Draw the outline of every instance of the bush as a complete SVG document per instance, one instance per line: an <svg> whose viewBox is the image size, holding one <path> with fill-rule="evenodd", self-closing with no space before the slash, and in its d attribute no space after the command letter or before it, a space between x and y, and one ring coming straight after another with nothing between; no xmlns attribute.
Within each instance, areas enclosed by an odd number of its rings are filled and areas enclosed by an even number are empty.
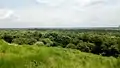
<svg viewBox="0 0 120 68"><path fill-rule="evenodd" d="M1 38L4 39L6 42L11 43L13 39L14 38L10 35L6 34Z"/></svg>
<svg viewBox="0 0 120 68"><path fill-rule="evenodd" d="M69 43L66 47L66 48L70 48L75 49L77 48L77 46L71 43Z"/></svg>
<svg viewBox="0 0 120 68"><path fill-rule="evenodd" d="M42 39L42 41L45 45L50 46L54 45L53 44L53 42L48 38L44 38L46 39Z"/></svg>
<svg viewBox="0 0 120 68"><path fill-rule="evenodd" d="M29 39L30 38L15 38L15 40L14 38L12 42L20 45L22 44L26 44L33 45L36 41L37 43L37 40L33 38Z"/></svg>
<svg viewBox="0 0 120 68"><path fill-rule="evenodd" d="M37 42L33 45L42 46L44 46L44 43L42 42Z"/></svg>
<svg viewBox="0 0 120 68"><path fill-rule="evenodd" d="M78 43L77 48L78 49L81 51L86 52L90 52L94 49L95 45L95 44L88 42L80 42L82 43Z"/></svg>

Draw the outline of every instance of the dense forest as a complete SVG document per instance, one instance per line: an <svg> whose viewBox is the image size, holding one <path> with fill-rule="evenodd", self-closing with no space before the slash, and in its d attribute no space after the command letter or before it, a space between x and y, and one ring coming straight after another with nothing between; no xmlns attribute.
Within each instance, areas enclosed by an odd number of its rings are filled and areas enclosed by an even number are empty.
<svg viewBox="0 0 120 68"><path fill-rule="evenodd" d="M101 29L97 30L93 29L8 29L10 30L1 29L0 32L0 39L2 39L9 43L12 43L22 45L26 44L27 45L32 45L30 46L35 45L39 46L56 47L67 48L79 50L83 52L91 53L104 56L108 56L119 57L120 55L120 30L105 30Z"/></svg>

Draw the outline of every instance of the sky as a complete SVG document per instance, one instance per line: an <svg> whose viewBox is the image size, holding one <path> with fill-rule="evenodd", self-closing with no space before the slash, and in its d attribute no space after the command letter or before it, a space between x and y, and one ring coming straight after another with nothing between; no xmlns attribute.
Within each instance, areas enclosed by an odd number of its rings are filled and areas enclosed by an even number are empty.
<svg viewBox="0 0 120 68"><path fill-rule="evenodd" d="M120 25L120 0L0 0L0 28L21 28L26 27L24 28L39 27L107 27L116 26Z"/></svg>

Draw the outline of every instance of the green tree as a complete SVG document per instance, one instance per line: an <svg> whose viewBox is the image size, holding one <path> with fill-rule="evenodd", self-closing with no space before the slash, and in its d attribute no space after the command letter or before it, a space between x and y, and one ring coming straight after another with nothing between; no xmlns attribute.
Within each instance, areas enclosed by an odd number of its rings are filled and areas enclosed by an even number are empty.
<svg viewBox="0 0 120 68"><path fill-rule="evenodd" d="M88 42L80 42L79 44L78 42L77 49L84 52L90 52L94 49L95 45L95 44Z"/></svg>
<svg viewBox="0 0 120 68"><path fill-rule="evenodd" d="M45 45L50 46L54 45L53 44L53 42L48 38L44 38L46 39L42 39L42 41Z"/></svg>

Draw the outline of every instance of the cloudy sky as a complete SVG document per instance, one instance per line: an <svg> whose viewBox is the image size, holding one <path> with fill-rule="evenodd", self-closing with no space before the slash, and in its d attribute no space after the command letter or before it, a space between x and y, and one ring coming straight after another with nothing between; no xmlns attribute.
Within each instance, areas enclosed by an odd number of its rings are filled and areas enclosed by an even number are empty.
<svg viewBox="0 0 120 68"><path fill-rule="evenodd" d="M116 26L120 25L120 0L0 0L0 28L19 27L95 27L100 26L98 27L105 26Z"/></svg>

